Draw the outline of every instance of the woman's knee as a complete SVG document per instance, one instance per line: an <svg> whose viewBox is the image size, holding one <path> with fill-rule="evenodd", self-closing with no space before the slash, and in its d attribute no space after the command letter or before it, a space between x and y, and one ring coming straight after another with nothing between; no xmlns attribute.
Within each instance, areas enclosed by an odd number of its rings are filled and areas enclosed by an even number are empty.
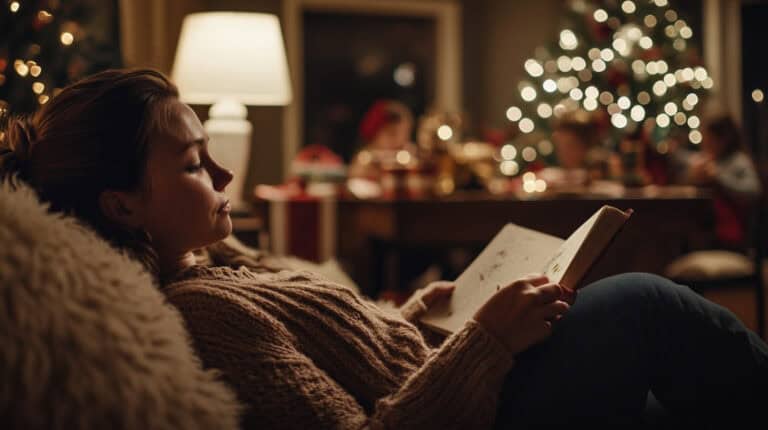
<svg viewBox="0 0 768 430"><path fill-rule="evenodd" d="M630 272L604 278L588 286L578 294L603 303L609 302L612 306L620 306L630 304L635 307L639 304L656 306L662 302L677 301L682 293L684 295L689 293L688 289L664 277L652 273Z"/></svg>
<svg viewBox="0 0 768 430"><path fill-rule="evenodd" d="M633 286L644 288L660 286L662 288L666 288L672 286L678 286L674 282L662 276L656 274L643 272L628 272L607 277L595 282L598 283L607 282Z"/></svg>

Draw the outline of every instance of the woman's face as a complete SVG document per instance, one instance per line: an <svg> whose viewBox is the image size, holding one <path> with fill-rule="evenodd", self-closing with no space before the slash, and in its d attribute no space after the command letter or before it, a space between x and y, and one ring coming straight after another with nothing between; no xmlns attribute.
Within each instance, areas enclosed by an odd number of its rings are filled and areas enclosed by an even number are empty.
<svg viewBox="0 0 768 430"><path fill-rule="evenodd" d="M232 225L229 213L231 208L229 201L223 193L226 185L232 180L232 173L217 164L208 153L208 137L195 113L186 105L174 99L169 107L169 121L165 129L150 136L150 147L144 186L139 199L141 226L149 233L158 252L181 253L196 249L220 240L230 234Z"/></svg>
<svg viewBox="0 0 768 430"><path fill-rule="evenodd" d="M404 149L410 141L410 135L412 127L408 121L404 120L400 120L400 121L384 125L373 140L371 146L380 149Z"/></svg>

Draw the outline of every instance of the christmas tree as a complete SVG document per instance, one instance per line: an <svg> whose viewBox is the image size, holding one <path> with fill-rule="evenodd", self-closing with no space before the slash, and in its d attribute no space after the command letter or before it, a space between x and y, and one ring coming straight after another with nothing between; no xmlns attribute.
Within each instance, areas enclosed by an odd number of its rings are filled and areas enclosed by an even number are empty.
<svg viewBox="0 0 768 430"><path fill-rule="evenodd" d="M88 74L111 67L118 67L121 63L117 40L117 27L116 0L92 0L73 1L60 0L11 0L0 7L0 126L4 123L3 119L11 114L24 114L32 112L40 105L46 103L62 87Z"/></svg>
<svg viewBox="0 0 768 430"><path fill-rule="evenodd" d="M527 77L518 84L519 100L506 111L507 117L516 127L516 134L509 145L502 146L500 168L502 175L513 176L525 171L532 163L555 164L551 137L552 125L556 118L576 111L589 113L601 130L605 145L615 149L624 136L642 133L656 151L664 154L668 149L668 136L682 136L693 146L702 140L699 111L707 91L713 84L692 41L693 29L666 0L570 0L558 38L550 45L537 48L534 57L523 63Z"/></svg>

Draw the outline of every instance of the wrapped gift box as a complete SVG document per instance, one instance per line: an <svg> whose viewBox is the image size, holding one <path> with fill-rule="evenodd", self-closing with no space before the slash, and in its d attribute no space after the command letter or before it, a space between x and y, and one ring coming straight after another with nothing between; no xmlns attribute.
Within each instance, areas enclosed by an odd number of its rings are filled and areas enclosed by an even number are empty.
<svg viewBox="0 0 768 430"><path fill-rule="evenodd" d="M335 193L331 189L324 192L316 190L307 190L302 188L267 186L263 185L257 187L257 196L268 202L268 215L269 249L277 255L289 255L317 262L323 262L335 257L337 237L337 201Z"/></svg>

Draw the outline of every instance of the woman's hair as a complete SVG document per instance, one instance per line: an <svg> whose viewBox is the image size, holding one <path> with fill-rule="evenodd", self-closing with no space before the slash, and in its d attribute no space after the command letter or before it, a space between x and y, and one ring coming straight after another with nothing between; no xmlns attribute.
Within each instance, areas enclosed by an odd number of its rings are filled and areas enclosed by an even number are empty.
<svg viewBox="0 0 768 430"><path fill-rule="evenodd" d="M126 250L145 265L151 273L158 275L157 257L151 245L151 239L144 231L133 231L111 220L103 214L99 202L101 193L108 190L119 191L135 191L146 185L143 180L149 152L149 138L154 131L168 129L170 100L178 98L178 89L163 75L155 70L108 70L85 78L65 88L31 116L10 118L4 140L0 144L0 180L23 181L35 189L41 199L50 203L51 209L75 216L90 225L103 237L119 248Z"/></svg>
<svg viewBox="0 0 768 430"><path fill-rule="evenodd" d="M738 151L742 151L747 152L742 137L740 129L732 117L732 116L724 112L716 112L708 115L703 121L703 128L712 135L722 142L723 148L722 157L726 157Z"/></svg>
<svg viewBox="0 0 768 430"><path fill-rule="evenodd" d="M367 143L374 139L377 133L386 125L399 123L405 121L413 124L413 116L409 108L403 103L395 100L387 99L382 99L375 102L364 115L361 121L359 129L359 133L362 140Z"/></svg>

